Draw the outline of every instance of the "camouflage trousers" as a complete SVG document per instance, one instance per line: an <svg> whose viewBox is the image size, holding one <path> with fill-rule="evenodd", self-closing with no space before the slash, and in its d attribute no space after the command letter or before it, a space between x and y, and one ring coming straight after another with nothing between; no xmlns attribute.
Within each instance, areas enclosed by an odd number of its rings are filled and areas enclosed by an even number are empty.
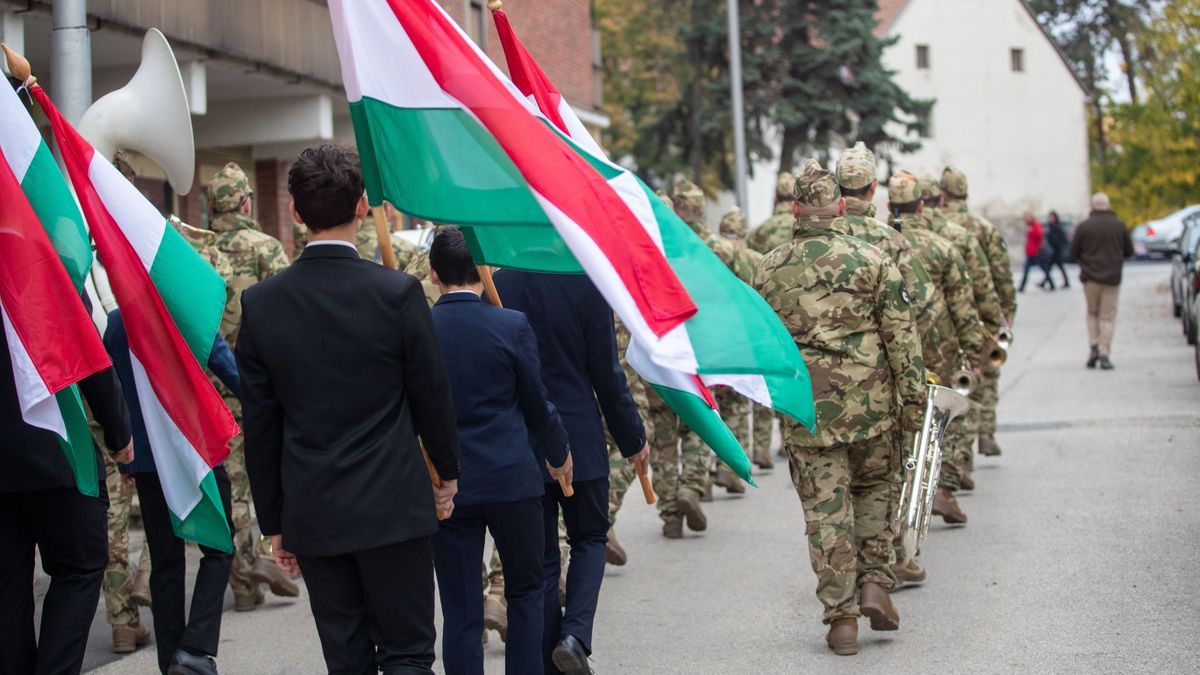
<svg viewBox="0 0 1200 675"><path fill-rule="evenodd" d="M689 490L700 498L705 492L709 479L710 452L695 432L682 422L660 397L652 394L649 409L649 415L654 434L650 437L652 483L657 499L659 515L664 521L681 517L675 501L680 490Z"/></svg>
<svg viewBox="0 0 1200 675"><path fill-rule="evenodd" d="M998 403L998 386L1000 375L1000 369L986 366L982 370L982 380L972 397L973 402L978 408L978 435L994 435L996 431L996 410Z"/></svg>
<svg viewBox="0 0 1200 675"><path fill-rule="evenodd" d="M622 504L626 493L633 484L638 482L636 470L632 464L620 454L619 450L610 443L609 448L610 481L609 502L609 514L610 528L615 526L616 515Z"/></svg>
<svg viewBox="0 0 1200 675"><path fill-rule="evenodd" d="M749 458L751 454L751 446L752 434L750 422L750 416L751 402L744 397L728 387L721 387L716 392L715 396L721 416Z"/></svg>
<svg viewBox="0 0 1200 675"><path fill-rule="evenodd" d="M771 409L752 403L753 414L752 423L753 452L762 454L770 452L774 419L774 414Z"/></svg>
<svg viewBox="0 0 1200 675"><path fill-rule="evenodd" d="M129 532L132 501L135 489L123 480L116 463L108 452L101 452L105 465L105 478L109 501L107 513L108 562L103 575L101 589L105 605L107 622L114 626L122 626L140 622L138 608L131 598L136 572L150 572L151 561L149 548L144 546L136 571L131 571L129 549Z"/></svg>
<svg viewBox="0 0 1200 675"><path fill-rule="evenodd" d="M890 591L897 584L893 572L896 511L899 489L897 481L901 457L897 432L890 432L853 444L841 444L823 448L807 448L788 443L786 447L793 481L805 511L805 533L809 547L812 566L818 580L816 594L824 607L823 621L827 624L838 618L860 616L856 590L864 583L873 582Z"/></svg>
<svg viewBox="0 0 1200 675"><path fill-rule="evenodd" d="M244 440L244 435L240 433L229 442L230 452L224 464L230 480L233 530L234 558L229 580L230 589L236 594L249 594L254 592L257 584L251 580L249 573L259 555L273 559L265 549L267 544L256 540L253 535L251 512L251 493L249 480L246 470ZM241 422L239 414L238 418L239 426Z"/></svg>

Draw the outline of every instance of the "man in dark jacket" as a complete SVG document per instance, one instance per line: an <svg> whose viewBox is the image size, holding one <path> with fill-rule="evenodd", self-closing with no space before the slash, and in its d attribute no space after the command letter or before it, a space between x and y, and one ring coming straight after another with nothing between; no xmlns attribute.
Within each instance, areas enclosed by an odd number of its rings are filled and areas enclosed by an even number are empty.
<svg viewBox="0 0 1200 675"><path fill-rule="evenodd" d="M1077 227L1071 244L1071 254L1081 268L1080 280L1083 284L1087 305L1087 320L1090 348L1090 353L1086 366L1093 369L1098 363L1101 369L1110 370L1114 367L1110 359L1124 259L1132 257L1134 252L1128 228L1111 210L1108 196L1104 193L1096 193L1091 199L1092 211L1088 218Z"/></svg>
<svg viewBox="0 0 1200 675"><path fill-rule="evenodd" d="M452 510L459 474L459 446L450 387L420 282L408 275L361 259L354 244L356 232L368 209L359 157L351 151L328 145L304 150L287 175L294 220L307 226L311 235L303 253L290 268L244 291L241 328L235 351L241 377L247 465L260 527L271 539L277 563L288 573L303 571L328 670L334 673L431 673L434 660L434 573L430 537L438 530L437 510ZM418 439L424 442L441 487L433 488Z"/></svg>
<svg viewBox="0 0 1200 675"><path fill-rule="evenodd" d="M95 613L107 560L105 471L97 448L96 460L100 491L98 498L80 494L73 472L55 433L25 423L21 411L5 331L0 332L0 426L0 563L0 673L78 673L81 669L91 623ZM115 371L110 367L79 382L79 389L104 431L104 444L119 463L129 463L134 457L129 415ZM42 568L52 579L43 603L39 638L35 639L34 622L33 568L35 547L40 551Z"/></svg>
<svg viewBox="0 0 1200 675"><path fill-rule="evenodd" d="M555 477L544 472L545 494L543 499L545 536L544 587L545 622L542 646L546 672L588 673L594 618L604 571L608 525L609 459L600 412L621 453L643 471L649 454L643 426L617 358L613 312L590 280L584 275L551 275L505 270L496 274L496 285L505 307L525 313L536 335L543 368L543 380L566 429L572 451L574 497L566 498ZM557 542L558 514L561 507L570 549L565 610L559 611L557 588L561 561Z"/></svg>

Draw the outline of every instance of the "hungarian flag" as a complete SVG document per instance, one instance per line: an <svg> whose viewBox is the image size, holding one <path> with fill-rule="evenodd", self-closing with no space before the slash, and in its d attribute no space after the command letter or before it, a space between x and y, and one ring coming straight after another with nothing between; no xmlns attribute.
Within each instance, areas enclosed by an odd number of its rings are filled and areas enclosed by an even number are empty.
<svg viewBox="0 0 1200 675"><path fill-rule="evenodd" d="M112 365L79 296L90 258L90 251L79 213L58 169L32 121L10 86L1 86L0 90L0 311L22 416L27 424L56 433L75 476L77 488L85 495L98 496L99 480L93 443L80 395L75 383ZM58 233L59 252L47 233Z"/></svg>
<svg viewBox="0 0 1200 675"><path fill-rule="evenodd" d="M703 386L729 386L760 404L784 412L811 429L815 416L807 372L792 338L759 294L736 277L696 234L665 205L654 199L653 221L644 223L648 230L659 232L667 259L693 298L697 298L698 312L686 324L700 361L696 369L701 375L701 390L697 390L695 378L659 365L642 353L645 348L633 340L626 355L630 364L704 441L739 474L749 475L749 463L731 433L710 407L711 400ZM629 174L648 194L650 190L640 179L611 162L573 110L516 35L504 11L496 9L493 16L513 84L541 113L545 119L591 157L601 171L621 171ZM749 372L721 371L721 362L737 363L748 358L756 365ZM720 356L725 349L745 351L733 359Z"/></svg>
<svg viewBox="0 0 1200 675"><path fill-rule="evenodd" d="M133 375L150 445L177 535L226 552L233 551L230 533L212 470L228 456L228 442L238 431L233 417L204 374L225 303L225 282L167 222L151 203L102 156L98 154L59 113L39 85L30 89L52 123L54 135L97 247L97 253L106 270L128 334Z"/></svg>

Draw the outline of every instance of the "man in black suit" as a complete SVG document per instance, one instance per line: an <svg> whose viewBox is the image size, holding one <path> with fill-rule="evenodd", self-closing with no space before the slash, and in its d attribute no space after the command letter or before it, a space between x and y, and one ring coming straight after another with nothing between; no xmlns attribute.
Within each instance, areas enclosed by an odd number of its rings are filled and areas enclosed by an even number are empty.
<svg viewBox="0 0 1200 675"><path fill-rule="evenodd" d="M246 290L236 354L241 377L248 472L261 530L271 538L277 563L286 571L304 574L327 666L331 673L432 673L435 640L431 537L437 530L437 510L452 510L459 472L459 448L450 389L420 283L410 276L360 259L354 244L357 227L368 210L358 156L351 151L326 145L305 150L288 172L293 219L307 226L311 236L303 253L289 269ZM417 437L423 441L443 486L433 489Z"/></svg>
<svg viewBox="0 0 1200 675"><path fill-rule="evenodd" d="M90 626L96 609L107 559L107 545L105 471L97 447L96 462L100 492L97 498L79 493L73 472L55 433L26 424L22 416L4 330L0 330L0 447L0 593L0 673L78 673L82 667ZM111 367L79 382L79 388L104 432L105 445L119 463L132 462L134 453L128 412L116 374ZM40 552L43 569L52 579L43 603L40 635L36 640L33 622L34 600L32 584L35 545Z"/></svg>
<svg viewBox="0 0 1200 675"><path fill-rule="evenodd" d="M463 456L463 466L453 515L442 522L433 543L444 621L443 651L446 673L483 675L483 604L479 562L483 555L485 530L490 530L503 565L508 618L505 660L507 673L535 673L542 667L543 591L543 462L553 477L570 482L572 468L566 432L553 405L548 402L535 336L524 314L486 304L481 298L483 285L461 230L447 227L435 237L429 255L431 278L443 293L432 310L434 325L450 377Z"/></svg>
<svg viewBox="0 0 1200 675"><path fill-rule="evenodd" d="M605 566L608 520L609 461L600 412L622 455L644 472L649 452L642 424L618 359L612 311L594 285L583 275L549 275L506 270L496 274L496 287L505 306L525 313L536 334L543 367L543 379L566 428L572 450L575 496L566 499L557 481L546 472L543 520L545 529L543 658L546 672L588 673L595 613ZM557 521L560 506L567 530L570 553L565 610L560 611L557 599L557 584L561 564L557 541Z"/></svg>

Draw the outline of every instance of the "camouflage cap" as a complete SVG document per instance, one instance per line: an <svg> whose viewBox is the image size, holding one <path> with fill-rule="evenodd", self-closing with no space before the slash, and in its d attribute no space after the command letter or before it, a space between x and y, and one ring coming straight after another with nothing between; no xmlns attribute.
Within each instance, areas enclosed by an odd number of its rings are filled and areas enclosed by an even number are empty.
<svg viewBox="0 0 1200 675"><path fill-rule="evenodd" d="M946 167L943 172L941 180L941 190L949 197L961 199L965 199L968 194L968 187L967 178L963 172L957 169L950 167Z"/></svg>
<svg viewBox="0 0 1200 675"><path fill-rule="evenodd" d="M942 192L938 182L928 175L924 175L919 178L919 184L921 192L921 197L923 201L935 201L942 196Z"/></svg>
<svg viewBox="0 0 1200 675"><path fill-rule="evenodd" d="M725 237L735 239L745 238L747 234L747 226L745 218L739 206L733 206L724 215L720 223L720 234Z"/></svg>
<svg viewBox="0 0 1200 675"><path fill-rule="evenodd" d="M822 207L830 205L838 201L841 196L840 190L833 173L825 169L814 159L808 159L797 176L794 197L796 201L803 205L815 207Z"/></svg>
<svg viewBox="0 0 1200 675"><path fill-rule="evenodd" d="M706 198L702 190L689 180L682 179L675 184L672 196L676 213L687 223L703 223L706 205Z"/></svg>
<svg viewBox="0 0 1200 675"><path fill-rule="evenodd" d="M668 193L665 190L659 189L656 192L656 196L665 204L674 211L674 203L672 199Z"/></svg>
<svg viewBox="0 0 1200 675"><path fill-rule="evenodd" d="M896 205L908 204L918 201L922 198L921 188L917 177L908 171L899 171L892 176L888 183L889 197L889 202Z"/></svg>
<svg viewBox="0 0 1200 675"><path fill-rule="evenodd" d="M207 194L210 213L216 214L229 212L239 208L246 198L252 195L247 176L237 163L229 162L213 176L207 187Z"/></svg>
<svg viewBox="0 0 1200 675"><path fill-rule="evenodd" d="M851 148L846 150L839 159L836 169L836 176L838 184L842 187L851 190L860 190L871 184L876 178L876 160L874 154L860 141Z"/></svg>
<svg viewBox="0 0 1200 675"><path fill-rule="evenodd" d="M784 171L779 174L777 179L776 194L777 198L782 199L793 199L794 197L796 180L794 175L790 172Z"/></svg>

